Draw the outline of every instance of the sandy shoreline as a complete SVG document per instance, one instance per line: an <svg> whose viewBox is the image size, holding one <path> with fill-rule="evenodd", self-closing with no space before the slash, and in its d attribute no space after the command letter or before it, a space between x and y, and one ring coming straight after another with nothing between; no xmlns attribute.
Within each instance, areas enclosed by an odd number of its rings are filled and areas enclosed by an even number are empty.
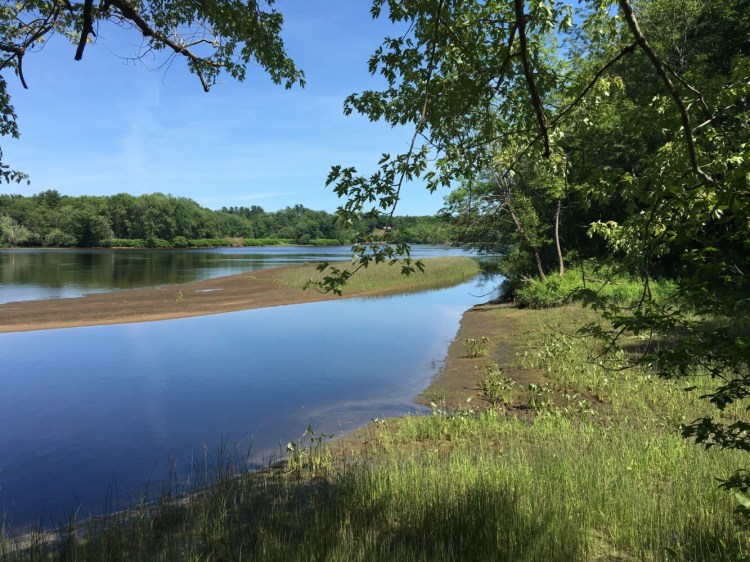
<svg viewBox="0 0 750 562"><path fill-rule="evenodd" d="M93 294L78 298L13 302L0 305L0 333L153 321L199 316L251 309L364 296L374 292L350 292L341 297L331 294L322 294L318 291L284 286L277 279L280 267L182 284L172 284L154 287Z"/></svg>

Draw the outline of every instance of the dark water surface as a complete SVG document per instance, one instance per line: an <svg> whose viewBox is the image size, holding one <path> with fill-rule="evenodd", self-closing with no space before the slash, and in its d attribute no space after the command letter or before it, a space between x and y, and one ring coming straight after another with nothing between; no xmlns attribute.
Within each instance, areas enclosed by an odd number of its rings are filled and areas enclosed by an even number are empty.
<svg viewBox="0 0 750 562"><path fill-rule="evenodd" d="M0 249L0 303L20 301L78 297L84 294L194 281L267 268L311 262L349 260L351 253L351 246L329 247L287 246L236 248L152 250L72 249ZM413 256L419 258L453 255L465 255L462 251L447 248L416 245L412 249Z"/></svg>
<svg viewBox="0 0 750 562"><path fill-rule="evenodd" d="M193 461L214 453L222 443L251 453L254 462L261 462L301 436L308 424L325 433L339 434L374 419L419 410L411 401L436 374L464 310L490 298L486 295L498 281L472 281L452 288L402 296L314 303L159 322L0 334L0 507L9 526L24 526L35 520L48 526L62 522L76 510L79 518L127 505L165 475L171 458L179 476L186 476Z"/></svg>

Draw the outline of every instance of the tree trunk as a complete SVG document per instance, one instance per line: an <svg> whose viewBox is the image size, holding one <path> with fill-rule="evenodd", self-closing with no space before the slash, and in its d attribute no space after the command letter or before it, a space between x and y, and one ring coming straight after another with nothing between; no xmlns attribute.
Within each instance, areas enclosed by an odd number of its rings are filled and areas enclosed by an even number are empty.
<svg viewBox="0 0 750 562"><path fill-rule="evenodd" d="M541 257L539 253L539 249L532 244L525 231L520 221L514 212L511 203L510 191L507 192L506 199L506 204L512 219L519 233L532 251L533 253L538 275L542 281L546 278L542 264Z"/></svg>
<svg viewBox="0 0 750 562"><path fill-rule="evenodd" d="M558 260L559 272L559 276L563 276L565 272L565 268L563 258L561 247L559 232L560 216L561 215L562 199L558 198L556 211L555 216L554 232L554 236Z"/></svg>

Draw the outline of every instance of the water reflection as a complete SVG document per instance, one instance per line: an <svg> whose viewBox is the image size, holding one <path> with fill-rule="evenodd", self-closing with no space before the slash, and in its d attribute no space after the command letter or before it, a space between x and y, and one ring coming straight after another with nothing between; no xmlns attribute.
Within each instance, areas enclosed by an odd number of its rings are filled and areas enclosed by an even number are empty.
<svg viewBox="0 0 750 562"><path fill-rule="evenodd" d="M275 247L224 248L203 250L83 250L79 249L29 250L0 250L0 303L28 300L77 297L90 293L194 281L260 269L311 262L349 260L351 251L350 247L324 247L281 246ZM419 258L462 254L460 250L426 246L413 246L414 256Z"/></svg>

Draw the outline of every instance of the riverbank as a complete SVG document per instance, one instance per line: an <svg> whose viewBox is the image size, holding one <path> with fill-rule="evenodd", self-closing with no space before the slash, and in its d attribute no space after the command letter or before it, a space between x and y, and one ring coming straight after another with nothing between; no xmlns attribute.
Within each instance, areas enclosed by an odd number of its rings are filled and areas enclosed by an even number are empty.
<svg viewBox="0 0 750 562"><path fill-rule="evenodd" d="M373 279L372 283L355 285L345 290L343 296L302 288L305 281L320 274L313 265L305 265L268 269L188 283L93 294L78 298L15 302L0 304L0 333L164 320L222 313L251 309L338 299L381 295L428 288L466 280L480 271L477 263L469 258L428 258L426 273L404 277L399 275L400 269L386 266L370 267L358 275L362 278Z"/></svg>
<svg viewBox="0 0 750 562"><path fill-rule="evenodd" d="M289 446L287 462L237 479L223 465L197 482L208 486L197 490L188 501L170 496L168 487L158 503L137 507L125 518L72 523L52 560L203 559L248 560L525 560L529 561L612 560L743 560L750 550L750 535L733 521L733 497L718 488L715 478L744 465L745 454L699 448L677 435L678 423L710 413L712 408L699 399L703 386L688 394L679 382L659 380L645 364L625 371L623 351L592 361L589 341L575 336L576 327L594 318L589 311L573 305L551 310L521 310L493 302L466 311L441 373L421 398L434 407L433 415L381 420L331 443L329 436L308 432ZM46 559L47 548L41 537L24 556L8 560ZM743 405L728 407L723 416L743 416ZM498 386L489 385L493 373Z"/></svg>

